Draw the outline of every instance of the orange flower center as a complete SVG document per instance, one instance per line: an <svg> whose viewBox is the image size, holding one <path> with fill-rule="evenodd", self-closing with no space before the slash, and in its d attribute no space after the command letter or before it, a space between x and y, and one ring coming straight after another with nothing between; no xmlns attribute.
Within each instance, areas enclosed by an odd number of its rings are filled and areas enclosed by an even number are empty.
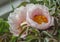
<svg viewBox="0 0 60 42"><path fill-rule="evenodd" d="M33 17L33 20L39 24L42 24L43 22L46 23L48 22L47 18L45 16L41 15L37 15Z"/></svg>

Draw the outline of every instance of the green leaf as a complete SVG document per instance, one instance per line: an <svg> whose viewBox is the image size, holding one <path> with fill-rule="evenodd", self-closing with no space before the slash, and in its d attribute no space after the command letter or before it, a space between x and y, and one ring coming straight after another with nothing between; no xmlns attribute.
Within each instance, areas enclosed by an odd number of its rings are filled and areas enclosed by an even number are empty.
<svg viewBox="0 0 60 42"><path fill-rule="evenodd" d="M30 26L29 29L30 27L30 31L33 31L31 32L38 36L40 33L40 31L36 29L35 28Z"/></svg>
<svg viewBox="0 0 60 42"><path fill-rule="evenodd" d="M37 4L42 4L43 5L44 4L43 0L38 0L40 1L36 0L30 0L30 3Z"/></svg>
<svg viewBox="0 0 60 42"><path fill-rule="evenodd" d="M3 19L0 19L0 34L9 32L9 25L6 20L5 22Z"/></svg>
<svg viewBox="0 0 60 42"><path fill-rule="evenodd" d="M37 37L33 35L29 35L27 36L25 41L28 42L34 41L39 39L37 38L39 37Z"/></svg>
<svg viewBox="0 0 60 42"><path fill-rule="evenodd" d="M45 37L47 38L44 38L44 42L49 42L49 38Z"/></svg>
<svg viewBox="0 0 60 42"><path fill-rule="evenodd" d="M28 2L23 2L16 8L18 8L22 6L26 6L27 3L28 5Z"/></svg>
<svg viewBox="0 0 60 42"><path fill-rule="evenodd" d="M10 4L12 8L12 12L13 12L15 8L14 9L13 3L12 5L13 0L10 0Z"/></svg>
<svg viewBox="0 0 60 42"><path fill-rule="evenodd" d="M30 0L30 3L32 3L36 4L38 2L35 0Z"/></svg>
<svg viewBox="0 0 60 42"><path fill-rule="evenodd" d="M58 29L58 39L60 42L60 29Z"/></svg>
<svg viewBox="0 0 60 42"><path fill-rule="evenodd" d="M46 31L42 31L42 33L52 38L54 37Z"/></svg>
<svg viewBox="0 0 60 42"><path fill-rule="evenodd" d="M50 3L50 1L48 0L43 0L43 2L45 6L49 7Z"/></svg>
<svg viewBox="0 0 60 42"><path fill-rule="evenodd" d="M13 36L12 36L10 41L8 42L17 42L17 37Z"/></svg>
<svg viewBox="0 0 60 42"><path fill-rule="evenodd" d="M25 27L21 32L18 37L18 39L20 39L22 34L26 31L27 27Z"/></svg>

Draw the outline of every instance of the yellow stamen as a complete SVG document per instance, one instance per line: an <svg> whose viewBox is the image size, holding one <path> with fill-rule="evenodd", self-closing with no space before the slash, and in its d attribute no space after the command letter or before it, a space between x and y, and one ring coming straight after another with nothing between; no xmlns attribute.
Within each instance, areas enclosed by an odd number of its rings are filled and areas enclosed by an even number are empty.
<svg viewBox="0 0 60 42"><path fill-rule="evenodd" d="M43 23L41 22L47 23L48 21L46 17L42 15L38 15L34 16L33 20L39 24Z"/></svg>

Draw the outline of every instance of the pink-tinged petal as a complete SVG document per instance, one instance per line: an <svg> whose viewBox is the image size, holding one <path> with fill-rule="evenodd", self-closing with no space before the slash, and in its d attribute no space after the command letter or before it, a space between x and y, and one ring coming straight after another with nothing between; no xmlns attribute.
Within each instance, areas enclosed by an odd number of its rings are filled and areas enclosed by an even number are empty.
<svg viewBox="0 0 60 42"><path fill-rule="evenodd" d="M51 17L51 21L50 26L54 26L54 17Z"/></svg>
<svg viewBox="0 0 60 42"><path fill-rule="evenodd" d="M26 8L22 6L22 7L15 9L15 10L12 14L11 12L8 18L8 22L10 26L10 29L9 27L11 34L12 32L14 36L18 36L20 33L22 28L20 26L21 23L25 21L26 21Z"/></svg>
<svg viewBox="0 0 60 42"><path fill-rule="evenodd" d="M50 15L47 7L43 5L35 4L37 5L32 4L29 4L25 7L27 7L27 19L26 17L27 22L31 25L30 26L34 27L38 29L46 29L51 26L51 25L53 21L53 20ZM43 15L47 18L48 22L49 23L45 23L39 24L37 22L33 21L33 17L36 15ZM28 6L29 6L29 7L28 8Z"/></svg>

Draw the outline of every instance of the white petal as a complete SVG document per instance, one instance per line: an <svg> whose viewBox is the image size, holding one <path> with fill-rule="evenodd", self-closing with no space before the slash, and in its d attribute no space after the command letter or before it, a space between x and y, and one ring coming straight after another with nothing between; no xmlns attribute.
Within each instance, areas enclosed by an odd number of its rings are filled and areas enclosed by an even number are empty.
<svg viewBox="0 0 60 42"><path fill-rule="evenodd" d="M52 20L47 7L43 5L35 4L37 5L32 4L28 4L27 9L27 18L26 19L29 24L31 24L29 25L38 29L44 29L48 28L51 24ZM48 19L48 23L45 23L39 24L32 20L32 18L34 15L38 15L36 13L37 8L38 9L37 13L39 10L41 14L42 11L42 15L43 15ZM35 13L32 12L35 11ZM29 7L28 8L28 6L29 6ZM33 14L32 15L32 13L33 13Z"/></svg>
<svg viewBox="0 0 60 42"><path fill-rule="evenodd" d="M10 28L9 28L11 33L13 33L13 35L18 36L20 31L19 32L18 28L22 22L26 20L26 8L22 6L22 7L15 9L15 11L9 15L8 20L8 22L10 26Z"/></svg>
<svg viewBox="0 0 60 42"><path fill-rule="evenodd" d="M51 22L50 26L54 26L54 17L51 17Z"/></svg>

